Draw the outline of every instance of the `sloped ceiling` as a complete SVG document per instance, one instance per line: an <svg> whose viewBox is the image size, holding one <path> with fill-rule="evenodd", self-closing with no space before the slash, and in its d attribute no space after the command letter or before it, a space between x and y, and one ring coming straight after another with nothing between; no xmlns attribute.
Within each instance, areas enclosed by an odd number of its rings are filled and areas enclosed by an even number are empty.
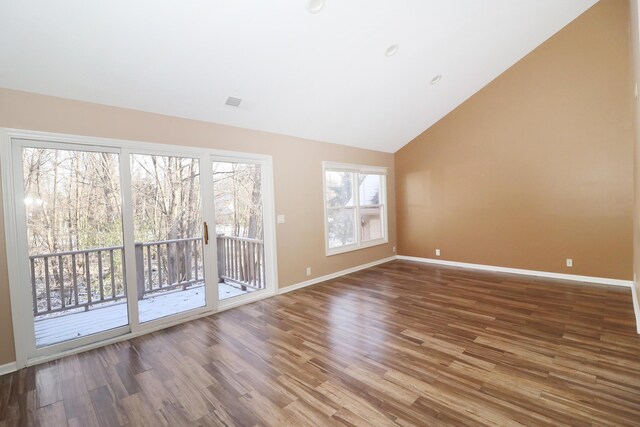
<svg viewBox="0 0 640 427"><path fill-rule="evenodd" d="M306 0L55 0L0 0L0 86L9 88L283 134L394 153L595 3L591 0L326 0L321 12L309 13ZM242 98L239 108L224 105L228 96ZM397 54L387 57L384 52L393 44L398 44ZM436 85L429 83L437 75L443 76Z"/></svg>

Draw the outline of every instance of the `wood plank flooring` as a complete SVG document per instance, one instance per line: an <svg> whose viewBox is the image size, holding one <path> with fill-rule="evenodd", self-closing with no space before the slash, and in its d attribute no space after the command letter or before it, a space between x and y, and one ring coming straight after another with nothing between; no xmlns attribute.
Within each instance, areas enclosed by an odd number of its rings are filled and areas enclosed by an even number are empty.
<svg viewBox="0 0 640 427"><path fill-rule="evenodd" d="M630 290L622 288L578 285L567 282L395 261L337 279L134 339L0 377L0 426L38 425L45 426L162 426L225 425L318 426L325 425L372 426L401 425L572 425L640 425L640 336L636 336Z"/></svg>

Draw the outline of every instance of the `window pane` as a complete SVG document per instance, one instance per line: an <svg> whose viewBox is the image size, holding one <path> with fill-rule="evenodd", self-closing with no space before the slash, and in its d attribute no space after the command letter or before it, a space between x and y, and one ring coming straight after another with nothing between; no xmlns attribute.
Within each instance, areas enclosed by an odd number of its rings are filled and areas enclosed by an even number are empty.
<svg viewBox="0 0 640 427"><path fill-rule="evenodd" d="M33 323L37 348L81 338L127 325L126 295L124 274L123 235L121 214L120 159L119 154L54 148L36 148L24 147L22 151L22 164L24 191L24 203L31 282Z"/></svg>
<svg viewBox="0 0 640 427"><path fill-rule="evenodd" d="M215 161L213 165L213 174L215 205L216 231L217 235L246 238L258 240L263 240L263 234L262 173L261 165L250 163L222 162Z"/></svg>
<svg viewBox="0 0 640 427"><path fill-rule="evenodd" d="M213 189L215 212L217 256L218 290L219 302L266 288L266 274L264 262L263 200L262 166L258 163L213 161Z"/></svg>
<svg viewBox="0 0 640 427"><path fill-rule="evenodd" d="M140 322L146 322L206 306L205 272L203 254L202 222L200 190L200 164L197 158L134 154L131 157L131 189L132 193L136 264L138 277L138 310Z"/></svg>
<svg viewBox="0 0 640 427"><path fill-rule="evenodd" d="M358 174L359 184L359 202L361 206L372 205L384 204L380 199L381 183L382 175L364 175Z"/></svg>
<svg viewBox="0 0 640 427"><path fill-rule="evenodd" d="M133 154L131 158L131 181L133 201L134 236L137 243L141 243L201 237L202 233L202 226L199 173L199 160L194 158Z"/></svg>
<svg viewBox="0 0 640 427"><path fill-rule="evenodd" d="M384 238L382 215L382 207L364 207L360 209L360 216L361 236L362 242L380 239Z"/></svg>
<svg viewBox="0 0 640 427"><path fill-rule="evenodd" d="M329 247L334 248L356 243L355 214L355 209L345 208L347 209L330 209L328 212L328 229Z"/></svg>
<svg viewBox="0 0 640 427"><path fill-rule="evenodd" d="M353 181L353 173L349 172L329 171L325 171L326 187L326 194L328 206L333 207L354 206L353 193L352 195Z"/></svg>

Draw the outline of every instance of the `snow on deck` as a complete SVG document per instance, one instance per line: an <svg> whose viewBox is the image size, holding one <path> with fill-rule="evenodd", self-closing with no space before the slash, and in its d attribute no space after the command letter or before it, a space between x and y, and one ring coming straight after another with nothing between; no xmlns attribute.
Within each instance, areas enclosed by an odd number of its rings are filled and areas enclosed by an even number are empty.
<svg viewBox="0 0 640 427"><path fill-rule="evenodd" d="M36 347L41 347L66 341L128 325L127 302L122 300L116 303L95 308L88 311L83 311L35 320ZM140 301L138 306L140 321L145 322L204 306L205 302L204 285L197 285L184 290L149 296ZM238 287L223 283L219 283L219 299L221 300L247 293L251 291L243 291Z"/></svg>

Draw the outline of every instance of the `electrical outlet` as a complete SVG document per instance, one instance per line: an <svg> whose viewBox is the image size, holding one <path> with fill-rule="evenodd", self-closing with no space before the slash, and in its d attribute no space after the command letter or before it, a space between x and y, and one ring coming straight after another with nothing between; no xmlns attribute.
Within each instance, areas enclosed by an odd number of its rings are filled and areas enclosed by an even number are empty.
<svg viewBox="0 0 640 427"><path fill-rule="evenodd" d="M441 253L440 249L436 249L435 251L435 255L438 256L442 255L441 254Z"/></svg>
<svg viewBox="0 0 640 427"><path fill-rule="evenodd" d="M306 270L306 275L309 276L311 275L311 267L307 267Z"/></svg>
<svg viewBox="0 0 640 427"><path fill-rule="evenodd" d="M283 214L278 214L277 217L277 223L280 224L284 224L285 222L285 215Z"/></svg>
<svg viewBox="0 0 640 427"><path fill-rule="evenodd" d="M396 248L394 245L392 248L393 253L396 253Z"/></svg>
<svg viewBox="0 0 640 427"><path fill-rule="evenodd" d="M573 265L573 260L568 258L567 260L566 258L566 266L568 267L572 267Z"/></svg>

